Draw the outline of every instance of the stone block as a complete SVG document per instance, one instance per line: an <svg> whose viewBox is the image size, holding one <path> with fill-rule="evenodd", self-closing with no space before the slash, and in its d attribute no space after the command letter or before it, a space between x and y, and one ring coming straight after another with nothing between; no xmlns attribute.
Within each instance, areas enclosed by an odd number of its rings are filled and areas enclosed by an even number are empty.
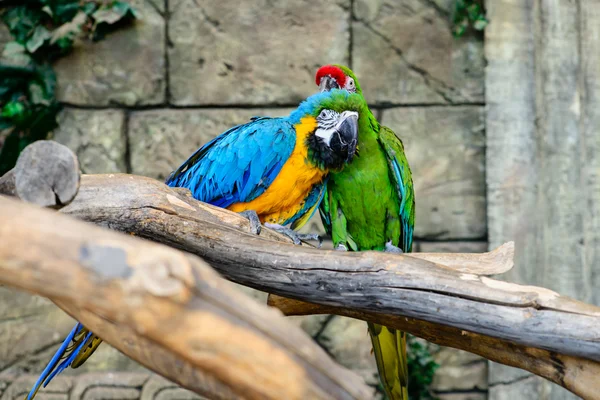
<svg viewBox="0 0 600 400"><path fill-rule="evenodd" d="M436 372L432 384L432 390L439 392L450 392L459 391L463 392L472 391L482 391L487 389L488 385L488 375L487 360L471 353L447 347L440 347L438 351L432 355L436 362L440 366Z"/></svg>
<svg viewBox="0 0 600 400"><path fill-rule="evenodd" d="M150 372L105 372L101 373L85 373L75 377L69 377L62 374L56 377L47 387L40 390L35 399L46 400L138 400L165 400L170 399L193 400L205 400L205 398L181 387L176 384ZM38 376L31 374L19 376L0 374L0 400L22 400L34 384Z"/></svg>
<svg viewBox="0 0 600 400"><path fill-rule="evenodd" d="M4 374L10 374L16 377L25 372L36 372L40 374L76 322L47 299L0 286L0 371ZM101 370L128 371L145 370L139 364L123 355L107 344L102 344L90 359L81 367L75 370L67 369L62 375L66 376L80 374L84 372Z"/></svg>
<svg viewBox="0 0 600 400"><path fill-rule="evenodd" d="M422 239L477 239L484 238L487 232L486 209L485 157L484 107L470 106L459 107L425 107L393 108L383 112L382 122L394 130L404 143L414 180L416 201L416 220L415 237Z"/></svg>
<svg viewBox="0 0 600 400"><path fill-rule="evenodd" d="M165 102L166 83L165 40L165 22L162 16L164 9L161 1L131 0L131 5L140 13L140 18L130 26L115 30L100 41L93 43L80 41L69 56L60 59L54 64L58 79L57 96L59 100L70 104L102 106L113 104L122 104L130 106L160 104Z"/></svg>
<svg viewBox="0 0 600 400"><path fill-rule="evenodd" d="M180 165L201 146L234 125L248 122L251 116L280 116L289 114L289 109L233 109L169 110L165 109L147 111L133 112L130 117L129 124L129 133L131 149L131 155L132 173L151 177L163 180L176 168Z"/></svg>
<svg viewBox="0 0 600 400"><path fill-rule="evenodd" d="M286 317L289 321L303 329L309 336L314 337L322 330L324 325L330 321L330 315L319 315L295 316ZM268 293L248 287L238 284L232 282L231 284L237 289L248 296L252 298L262 305L267 305Z"/></svg>
<svg viewBox="0 0 600 400"><path fill-rule="evenodd" d="M438 400L487 400L488 396L486 392L458 392L456 393L436 393L435 396Z"/></svg>
<svg viewBox="0 0 600 400"><path fill-rule="evenodd" d="M172 45L169 49L170 81L171 101L178 105L249 104L294 104L316 91L314 75L321 64L348 62L350 0L342 0L326 2L316 0L276 2L265 0L250 0L241 2L210 0L200 2L193 0L170 0L169 38Z"/></svg>
<svg viewBox="0 0 600 400"><path fill-rule="evenodd" d="M481 241L463 241L441 242L428 242L420 241L416 243L418 252L437 253L481 253L489 251L487 242Z"/></svg>
<svg viewBox="0 0 600 400"><path fill-rule="evenodd" d="M353 43L353 68L359 79L368 102L403 104L410 103L443 103L484 102L484 68L483 41L475 37L454 38L451 33L451 10L455 1L442 1L438 2L417 0L358 0L354 2Z"/></svg>
<svg viewBox="0 0 600 400"><path fill-rule="evenodd" d="M368 384L376 385L378 381L377 369L375 359L371 352L372 347L370 338L368 333L367 324L363 321L345 317L337 316L333 316L328 322L320 334L315 338L320 345L340 364L358 373L365 379Z"/></svg>
<svg viewBox="0 0 600 400"><path fill-rule="evenodd" d="M53 133L54 140L65 145L75 152L78 157L83 173L105 173L126 172L126 138L124 133L125 115L122 110L88 110L65 108L59 116L59 126Z"/></svg>
<svg viewBox="0 0 600 400"><path fill-rule="evenodd" d="M526 379L526 378L532 374L524 370L517 368L507 366L497 363L489 361L489 385L492 386L505 384L510 382L514 382Z"/></svg>
<svg viewBox="0 0 600 400"><path fill-rule="evenodd" d="M37 370L41 371L61 342L73 326L73 320L46 299L19 291L0 286L0 371L8 371L16 373L26 370Z"/></svg>
<svg viewBox="0 0 600 400"><path fill-rule="evenodd" d="M0 383L6 386L5 390L0 397L0 400L24 400L39 376L34 375L12 376L2 374L0 377ZM57 376L48 387L50 389L42 389L36 396L36 400L70 400L69 392L73 386L73 381L70 377Z"/></svg>
<svg viewBox="0 0 600 400"><path fill-rule="evenodd" d="M506 383L502 383L490 386L488 398L491 400L503 400L526 399L539 399L550 400L551 398L547 390L543 390L545 385L548 389L550 384L541 378L530 375L530 376L514 382ZM576 400L579 397L573 396Z"/></svg>
<svg viewBox="0 0 600 400"><path fill-rule="evenodd" d="M172 399L185 400L207 400L207 399L179 386L176 384L158 375L152 375L152 377L144 384L141 395L140 400L168 400Z"/></svg>

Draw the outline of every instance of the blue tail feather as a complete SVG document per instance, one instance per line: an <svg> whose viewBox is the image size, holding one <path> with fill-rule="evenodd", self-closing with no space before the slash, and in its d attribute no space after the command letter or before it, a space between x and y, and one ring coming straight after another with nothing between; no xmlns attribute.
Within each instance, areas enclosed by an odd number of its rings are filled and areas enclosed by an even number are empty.
<svg viewBox="0 0 600 400"><path fill-rule="evenodd" d="M78 322L63 342L35 383L32 389L25 400L32 400L35 395L44 381L44 388L50 380L56 375L56 373L52 373L56 366L67 349L75 336L83 329L83 325ZM77 354L81 347L81 344L72 354L69 358L70 359ZM47 378L49 374L53 374L48 378ZM64 364L64 362L60 365Z"/></svg>
<svg viewBox="0 0 600 400"><path fill-rule="evenodd" d="M84 339L70 355L70 356L61 363L48 377L44 382L43 387L46 387L49 382L58 374L71 365L71 364L77 356L82 348L85 346L92 335L92 332L88 332Z"/></svg>

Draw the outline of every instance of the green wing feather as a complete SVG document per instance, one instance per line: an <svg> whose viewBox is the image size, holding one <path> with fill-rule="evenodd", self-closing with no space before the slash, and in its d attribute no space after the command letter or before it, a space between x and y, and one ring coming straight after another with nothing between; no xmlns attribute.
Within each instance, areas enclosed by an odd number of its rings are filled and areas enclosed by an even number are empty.
<svg viewBox="0 0 600 400"><path fill-rule="evenodd" d="M389 166L389 171L396 188L400 201L400 205L399 209L401 226L400 230L399 247L405 252L410 252L412 248L415 219L415 201L412 174L408 161L405 155L403 143L389 127L382 126L379 135L379 141L385 151ZM398 236L398 232L388 232L389 237Z"/></svg>

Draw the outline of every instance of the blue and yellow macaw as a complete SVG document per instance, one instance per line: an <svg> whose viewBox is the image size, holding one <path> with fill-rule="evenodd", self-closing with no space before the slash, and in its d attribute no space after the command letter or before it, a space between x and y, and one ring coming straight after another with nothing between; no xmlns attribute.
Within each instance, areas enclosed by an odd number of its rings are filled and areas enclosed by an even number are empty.
<svg viewBox="0 0 600 400"><path fill-rule="evenodd" d="M315 238L314 235L298 235L293 230L301 227L312 217L324 195L326 178L330 170L341 170L344 165L352 160L356 150L359 109L364 101L361 97L344 90L338 90L326 96L319 94L311 96L286 118L254 117L251 122L233 128L204 145L167 178L166 182L168 186L188 188L197 200L243 214L250 220L252 231L258 234L260 230L260 222L291 237L297 245L302 238Z"/></svg>
<svg viewBox="0 0 600 400"><path fill-rule="evenodd" d="M315 212L324 195L328 171L339 171L352 160L356 150L358 129L359 111L365 109L362 96L343 90L334 90L313 95L300 104L289 116L280 118L255 117L248 123L231 128L203 146L169 176L166 182L169 186L188 188L197 200L244 214L251 221L251 229L259 234L260 222L273 224L272 227L290 236L298 243L302 236L294 234L293 230L305 224ZM41 386L45 387L55 376L69 366L76 368L83 364L97 348L102 340L84 327L81 323L77 323L44 370L26 399L32 400Z"/></svg>

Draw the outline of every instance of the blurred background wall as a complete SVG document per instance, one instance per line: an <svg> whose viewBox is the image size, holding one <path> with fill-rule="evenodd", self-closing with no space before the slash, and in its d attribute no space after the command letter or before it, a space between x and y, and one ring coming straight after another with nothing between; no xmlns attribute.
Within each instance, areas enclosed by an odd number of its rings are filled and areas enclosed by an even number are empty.
<svg viewBox="0 0 600 400"><path fill-rule="evenodd" d="M452 36L451 12L455 0L315 0L276 2L265 0L131 0L142 18L132 27L115 32L99 43L85 43L57 63L59 99L66 105L53 138L76 151L84 173L128 172L163 179L203 143L230 127L256 115L283 115L315 91L314 74L321 64L342 63L352 67L380 121L392 128L404 140L415 181L417 206L416 251L479 252L487 249L489 224L491 246L517 238L518 263L509 278L522 282L541 284L587 301L596 301L591 288L595 253L580 251L600 242L593 228L598 217L593 208L581 215L569 186L570 178L585 186L573 169L581 165L591 179L598 176L596 165L570 162L570 151L580 151L592 160L598 141L580 141L579 78L593 80L597 61L598 15L587 15L585 27L596 38L582 43L576 27L584 1L566 1L556 8L544 1L487 1L489 25L485 37L472 33L457 39ZM0 400L21 399L74 322L46 300L0 288ZM562 399L570 397L562 389L513 369L491 365L475 355L444 348L434 348L434 358L441 364L432 386L440 400ZM187 399L195 396L149 373L104 344L80 370L70 370L39 395L41 399ZM377 386L376 370L365 323L335 316L293 318L340 363L357 371L370 385ZM578 259L562 258L563 264L533 250L536 245L552 251L555 257L577 248ZM586 233L594 243L579 243L578 225L584 217L591 221ZM588 199L594 206L600 198L597 179ZM587 132L591 139L595 112L590 106ZM317 216L305 230L322 229ZM9 41L9 34L0 26L0 42ZM579 62L579 51L589 54L588 64ZM563 92L563 74L574 77ZM593 101L600 85L590 83ZM552 226L555 213L560 214L560 226ZM531 213L541 210L540 220L532 221ZM252 296L264 300L264 294L246 290ZM588 68L586 75L577 75L581 65ZM560 167L560 179L554 180L555 167ZM564 107L562 114L553 113L553 109ZM567 220L570 211L578 220Z"/></svg>

